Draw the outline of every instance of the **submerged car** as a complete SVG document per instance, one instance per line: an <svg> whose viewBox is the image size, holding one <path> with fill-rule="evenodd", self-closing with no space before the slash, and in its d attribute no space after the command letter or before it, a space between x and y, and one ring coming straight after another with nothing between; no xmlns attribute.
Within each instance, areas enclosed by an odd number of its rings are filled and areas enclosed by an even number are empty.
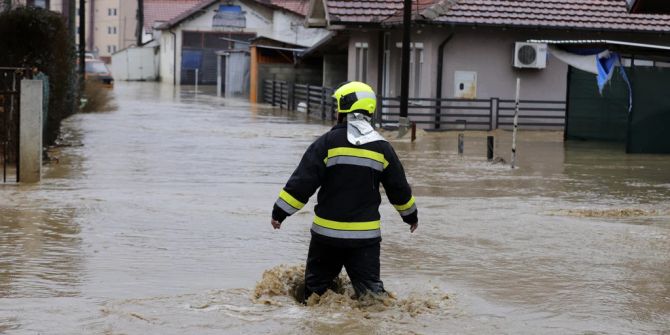
<svg viewBox="0 0 670 335"><path fill-rule="evenodd" d="M104 86L108 87L113 88L114 80L110 71L106 64L100 60L86 60L85 67L85 78L88 80L96 80L103 84Z"/></svg>

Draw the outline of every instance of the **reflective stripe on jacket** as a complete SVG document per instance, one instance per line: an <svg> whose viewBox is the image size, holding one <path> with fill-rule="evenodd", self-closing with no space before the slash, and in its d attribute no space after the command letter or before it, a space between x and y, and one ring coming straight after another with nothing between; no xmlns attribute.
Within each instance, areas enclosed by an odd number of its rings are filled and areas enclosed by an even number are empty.
<svg viewBox="0 0 670 335"><path fill-rule="evenodd" d="M381 239L379 206L381 202L380 183L384 186L388 199L400 214L404 222L411 224L417 222L418 211L401 163L391 145L383 140L355 146L347 141L346 124L341 124L334 127L309 146L297 167L280 193L274 205L272 217L280 222L304 207L310 197L319 189L315 214L311 230L314 237L340 246L354 246L377 242Z"/></svg>

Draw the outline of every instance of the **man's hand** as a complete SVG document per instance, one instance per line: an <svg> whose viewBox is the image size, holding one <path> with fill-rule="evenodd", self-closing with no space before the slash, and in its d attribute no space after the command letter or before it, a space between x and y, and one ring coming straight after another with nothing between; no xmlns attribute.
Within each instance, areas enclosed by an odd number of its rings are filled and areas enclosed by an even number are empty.
<svg viewBox="0 0 670 335"><path fill-rule="evenodd" d="M418 227L418 222L415 223L410 225L410 232L413 233Z"/></svg>
<svg viewBox="0 0 670 335"><path fill-rule="evenodd" d="M280 229L281 223L278 221L274 219L271 219L271 223L274 229Z"/></svg>

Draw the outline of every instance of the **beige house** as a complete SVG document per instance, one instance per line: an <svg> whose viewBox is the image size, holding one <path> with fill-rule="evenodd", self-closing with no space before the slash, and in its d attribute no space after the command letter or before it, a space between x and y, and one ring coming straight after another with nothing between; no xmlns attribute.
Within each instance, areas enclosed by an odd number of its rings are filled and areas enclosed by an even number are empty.
<svg viewBox="0 0 670 335"><path fill-rule="evenodd" d="M471 101L462 111L463 115L477 113L478 105L488 120L480 125L484 128L496 127L497 101L514 99L516 77L521 79L521 98L525 100L552 101L565 106L568 95L570 67L549 52L546 43L537 43L530 46L536 54L536 62L527 65L519 64L519 47L531 40L612 40L642 43L670 45L670 16L657 14L639 14L630 12L629 4L625 0L611 1L588 0L559 2L552 0L522 1L429 0L412 2L412 16L409 97L414 99L410 113L424 114L415 118L424 127L456 126L457 118L448 119L428 116L435 111L439 114L440 106L430 107L436 103L420 99L463 99ZM325 0L311 0L306 24L311 27L327 28L336 34L345 37L348 80L365 80L385 98L396 99L400 94L400 68L403 0L350 2ZM552 106L554 116L565 115L565 110ZM602 42L580 48L608 48ZM637 58L640 66L641 55L628 54L624 56ZM392 100L385 105L395 105Z"/></svg>
<svg viewBox="0 0 670 335"><path fill-rule="evenodd" d="M86 40L87 50L96 53L98 57L109 62L113 53L132 45L136 44L137 14L137 1L131 0L86 0ZM17 0L12 3L18 5L30 5L49 9L67 15L69 2L66 0ZM75 1L77 7L75 11L79 11L79 0ZM78 15L76 25L79 26ZM76 42L80 41L77 34Z"/></svg>

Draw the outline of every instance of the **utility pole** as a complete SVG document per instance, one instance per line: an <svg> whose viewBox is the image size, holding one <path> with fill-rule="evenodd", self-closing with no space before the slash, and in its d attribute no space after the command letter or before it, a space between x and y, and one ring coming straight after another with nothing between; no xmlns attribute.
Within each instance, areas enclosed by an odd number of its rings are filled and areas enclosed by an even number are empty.
<svg viewBox="0 0 670 335"><path fill-rule="evenodd" d="M85 0L79 0L79 63L80 85L83 91L84 86L85 74L85 63L86 41L86 19Z"/></svg>
<svg viewBox="0 0 670 335"><path fill-rule="evenodd" d="M138 46L142 46L143 44L143 37L144 15L144 6L143 8L144 1L142 0L138 0L137 18L137 22L136 33L137 41L136 45Z"/></svg>
<svg viewBox="0 0 670 335"><path fill-rule="evenodd" d="M407 132L409 127L408 112L409 79L410 47L411 19L411 10L412 0L404 0L403 17L402 53L401 54L401 85L399 131L398 137L404 136Z"/></svg>

